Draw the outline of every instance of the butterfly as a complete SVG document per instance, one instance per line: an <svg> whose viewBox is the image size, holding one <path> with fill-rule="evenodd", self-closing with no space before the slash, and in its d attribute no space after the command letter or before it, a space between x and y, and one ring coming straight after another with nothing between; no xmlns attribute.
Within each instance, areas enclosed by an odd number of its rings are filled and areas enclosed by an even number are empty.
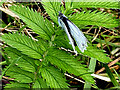
<svg viewBox="0 0 120 90"><path fill-rule="evenodd" d="M77 51L75 49L76 44L81 51L81 52L85 52L83 51L88 49L85 48L89 46L87 44L88 40L87 39L82 32L83 31L79 31L81 30L73 23L69 20L68 19L65 15L60 12L59 11L58 20L59 26L61 26L65 31L67 35L70 42L69 42L72 46L75 53L77 54Z"/></svg>

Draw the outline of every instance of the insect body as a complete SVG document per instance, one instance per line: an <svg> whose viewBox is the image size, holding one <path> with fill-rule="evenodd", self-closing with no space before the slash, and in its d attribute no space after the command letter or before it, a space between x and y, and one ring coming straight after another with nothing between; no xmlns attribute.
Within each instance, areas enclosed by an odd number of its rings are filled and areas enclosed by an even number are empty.
<svg viewBox="0 0 120 90"><path fill-rule="evenodd" d="M88 41L84 35L75 24L74 24L69 20L68 19L65 15L60 12L59 11L58 21L59 25L64 29L67 35L71 45L72 45L74 51L77 55L77 51L75 49L75 44L77 44L78 48L82 51L80 52L84 52L85 49L86 51L87 43Z"/></svg>

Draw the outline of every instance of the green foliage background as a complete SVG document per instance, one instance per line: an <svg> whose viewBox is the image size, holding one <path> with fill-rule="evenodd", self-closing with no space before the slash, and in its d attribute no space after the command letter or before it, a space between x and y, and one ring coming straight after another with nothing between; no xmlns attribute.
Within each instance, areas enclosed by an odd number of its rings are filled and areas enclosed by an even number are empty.
<svg viewBox="0 0 120 90"><path fill-rule="evenodd" d="M97 8L99 7L104 8L118 8L117 3L118 2L104 2L106 3L100 2L93 2L95 3L89 2L90 3L82 2L66 2L66 9L63 8L63 6L59 7L61 3L56 0L53 1L55 2L42 2L43 6L50 17L51 20L45 19L36 11L35 11L31 8L19 5L15 6L13 4L10 8L10 10L19 16L21 20L23 20L28 27L32 29L32 31L39 35L39 37L37 37L38 41L33 40L32 38L22 33L13 33L5 34L2 36L2 40L9 46L5 48L4 47L4 52L10 57L8 60L8 64L9 66L11 62L15 60L16 62L9 67L7 71L5 68L6 72L5 75L10 77L11 78L15 78L13 83L11 80L11 84L6 84L8 85L4 87L6 88L69 88L69 84L66 81L64 74L66 72L79 76L86 81L92 84L95 84L93 77L91 76L91 72L88 72L88 68L85 67L87 66L82 65L80 61L78 61L79 56L84 57L88 57L93 58L103 63L107 63L111 61L112 61L104 52L104 51L98 49L90 43L89 44L86 51L83 53L79 51L78 47L76 47L76 49L80 54L77 56L72 55L72 53L59 49L61 47L72 50L71 45L70 45L66 35L62 29L61 31L57 20L58 16L58 12L61 11L74 23L79 27L88 25L94 25L102 27L105 27L110 29L118 26L118 20L117 20L111 15L96 10L92 12L87 10L80 13L76 13L73 15L71 15L73 9L78 8L92 7Z"/></svg>

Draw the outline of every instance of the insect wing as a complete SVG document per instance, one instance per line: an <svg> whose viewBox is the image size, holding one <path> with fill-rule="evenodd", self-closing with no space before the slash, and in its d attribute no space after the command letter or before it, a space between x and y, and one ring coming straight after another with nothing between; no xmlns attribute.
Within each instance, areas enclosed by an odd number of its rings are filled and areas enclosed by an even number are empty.
<svg viewBox="0 0 120 90"><path fill-rule="evenodd" d="M64 29L67 35L71 45L72 45L74 51L77 55L77 51L75 49L74 42L70 35L66 26L62 20L58 17L58 22L60 26Z"/></svg>
<svg viewBox="0 0 120 90"><path fill-rule="evenodd" d="M83 53L85 49L86 51L87 43L88 41L84 35L75 24L74 25L71 21L67 20L68 24L70 28L70 31L77 44L78 47Z"/></svg>

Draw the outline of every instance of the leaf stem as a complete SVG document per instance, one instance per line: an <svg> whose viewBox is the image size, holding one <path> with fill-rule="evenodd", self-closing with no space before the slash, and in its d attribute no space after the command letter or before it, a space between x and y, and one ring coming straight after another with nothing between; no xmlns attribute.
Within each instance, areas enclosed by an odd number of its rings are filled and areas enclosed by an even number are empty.
<svg viewBox="0 0 120 90"><path fill-rule="evenodd" d="M53 35L51 38L51 40L49 44L50 46L50 47L54 44L52 43L55 39L56 35Z"/></svg>

